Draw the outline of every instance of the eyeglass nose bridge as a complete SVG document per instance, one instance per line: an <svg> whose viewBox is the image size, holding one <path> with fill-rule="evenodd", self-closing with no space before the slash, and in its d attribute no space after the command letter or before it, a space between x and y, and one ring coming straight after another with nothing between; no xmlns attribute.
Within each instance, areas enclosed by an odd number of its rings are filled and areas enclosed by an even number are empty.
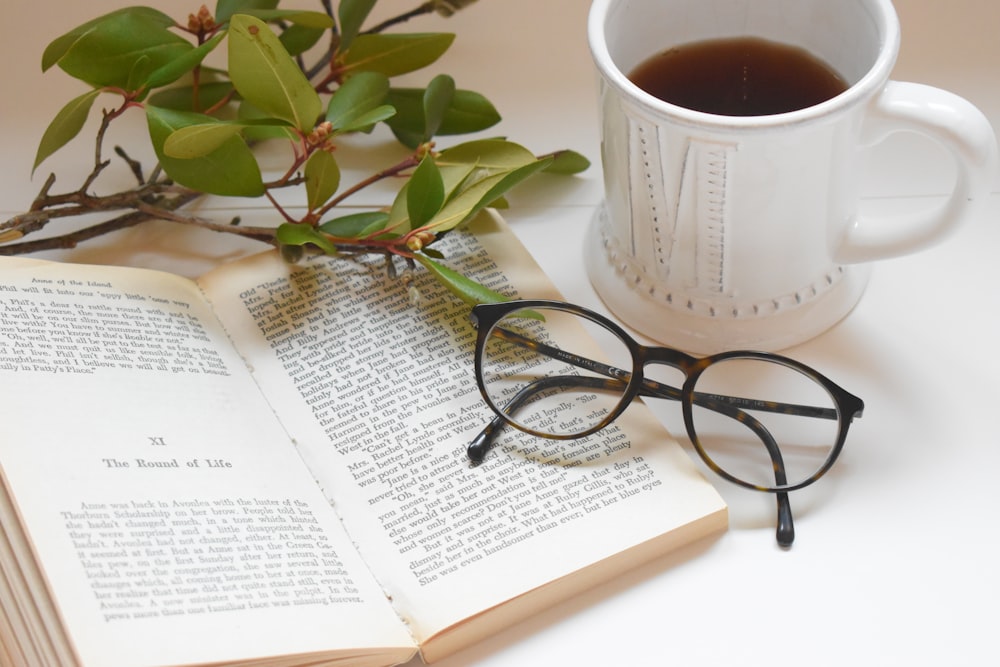
<svg viewBox="0 0 1000 667"><path fill-rule="evenodd" d="M672 384L674 388L680 391L683 385L691 376L699 361L700 360L674 348L636 344L634 363L636 369L648 380L652 380L660 384ZM666 383L656 377L655 367L667 367L677 372L678 376L675 382Z"/></svg>
<svg viewBox="0 0 1000 667"><path fill-rule="evenodd" d="M663 346L647 346L634 341L635 352L637 356L637 361L643 366L653 364L666 365L677 369L686 375L699 359L677 349Z"/></svg>

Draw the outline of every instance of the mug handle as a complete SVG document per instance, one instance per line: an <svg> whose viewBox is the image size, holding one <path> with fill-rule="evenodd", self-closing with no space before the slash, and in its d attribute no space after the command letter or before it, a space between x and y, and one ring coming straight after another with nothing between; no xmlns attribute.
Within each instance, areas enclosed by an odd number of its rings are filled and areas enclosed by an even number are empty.
<svg viewBox="0 0 1000 667"><path fill-rule="evenodd" d="M918 251L936 243L970 217L989 193L991 178L995 174L998 160L996 135L982 112L965 99L946 91L922 84L890 81L868 111L863 128L862 142L865 146L882 142L889 134L899 131L912 131L932 139L944 147L954 160L957 170L955 187L943 206L902 216L859 216L848 229L834 259L837 263L850 264L898 256Z"/></svg>

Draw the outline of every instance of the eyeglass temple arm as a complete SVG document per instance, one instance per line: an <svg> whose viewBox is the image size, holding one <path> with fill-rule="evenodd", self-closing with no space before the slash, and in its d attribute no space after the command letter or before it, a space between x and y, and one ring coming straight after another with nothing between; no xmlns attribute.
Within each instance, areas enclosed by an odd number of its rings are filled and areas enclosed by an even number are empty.
<svg viewBox="0 0 1000 667"><path fill-rule="evenodd" d="M795 535L793 518L791 510L788 492L783 491L776 493L777 513L776 538L779 546L787 548L791 546L794 540Z"/></svg>
<svg viewBox="0 0 1000 667"><path fill-rule="evenodd" d="M512 414L538 393L551 389L566 387L581 387L620 391L626 383L621 380L582 376L553 376L538 379L525 386L504 406L504 413ZM772 460L777 485L787 484L781 452L768 430L757 420L740 409L706 398L697 402L703 406L739 421L752 430L764 444ZM480 464L495 443L495 439L507 422L498 413L467 446L467 456L474 465ZM794 524L787 492L776 492L777 515L776 539L782 547L789 547L794 540ZM656 397L673 398L657 392ZM662 387L677 392L673 387Z"/></svg>
<svg viewBox="0 0 1000 667"><path fill-rule="evenodd" d="M703 407L727 416L739 422L751 430L761 440L771 459L776 485L780 487L788 483L782 454L779 447L765 426L751 415L724 402L716 401L709 395L702 395L700 401L696 393L696 402ZM779 491L775 493L777 509L776 539L779 545L786 548L791 546L794 540L794 524L788 492Z"/></svg>
<svg viewBox="0 0 1000 667"><path fill-rule="evenodd" d="M515 413L520 407L537 394L551 389L569 387L620 391L626 383L621 380L582 376L551 376L534 380L519 391L502 409L508 415ZM700 396L696 394L696 402L703 407L727 416L747 426L763 443L768 452L773 464L777 486L787 484L782 454L776 442L764 425L750 414L707 395ZM505 422L499 413L468 446L467 451L469 458L477 463L481 462L493 444L500 427ZM653 396L664 398L678 398L670 395L658 393ZM664 387L673 393L678 391L670 387Z"/></svg>
<svg viewBox="0 0 1000 667"><path fill-rule="evenodd" d="M513 343L552 358L558 359L584 369L626 382L632 377L630 372L568 352L531 339L506 329L495 327L491 333ZM837 409L753 399L695 392L694 399L707 398L719 402L731 404L735 407L775 413L835 420L840 419ZM644 377L640 390L640 395L675 400L681 400L681 390Z"/></svg>

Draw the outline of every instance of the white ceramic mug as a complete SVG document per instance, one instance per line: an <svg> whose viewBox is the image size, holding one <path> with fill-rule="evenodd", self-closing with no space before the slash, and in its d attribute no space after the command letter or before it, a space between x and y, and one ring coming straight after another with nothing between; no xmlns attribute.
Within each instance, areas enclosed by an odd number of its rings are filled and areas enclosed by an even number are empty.
<svg viewBox="0 0 1000 667"><path fill-rule="evenodd" d="M588 25L590 48L599 73L605 200L591 226L587 241L587 269L597 293L617 316L647 336L688 351L706 353L735 348L780 349L808 339L831 327L855 306L868 279L867 262L909 253L932 245L970 216L978 202L986 198L997 158L996 138L987 118L966 100L934 87L889 80L899 47L899 24L890 0L593 0ZM672 105L642 91L626 75L644 59L671 46L708 39L749 35L804 48L836 69L850 86L845 92L820 104L788 113L748 117L712 115ZM954 190L943 207L891 219L861 215L858 184L861 150L901 129L934 138L955 160L957 175Z"/></svg>

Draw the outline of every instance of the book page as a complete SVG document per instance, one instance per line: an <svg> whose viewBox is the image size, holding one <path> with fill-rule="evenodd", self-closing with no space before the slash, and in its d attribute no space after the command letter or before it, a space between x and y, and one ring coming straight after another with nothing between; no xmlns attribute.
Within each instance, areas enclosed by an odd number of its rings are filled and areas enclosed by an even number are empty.
<svg viewBox="0 0 1000 667"><path fill-rule="evenodd" d="M415 284L423 302L415 306L405 286L387 277L383 259L314 258L302 266L288 267L273 252L208 275L203 283L219 314L312 469L339 510L347 528L418 638L423 641L468 618L641 545L649 546L645 557L666 547L656 540L683 542L725 527L725 506L679 446L638 402L617 423L588 438L567 443L540 439L508 429L484 464L472 468L464 451L469 442L493 416L476 389L473 367L475 332L469 321L469 307L444 291L428 273L419 270ZM473 233L454 233L439 245L452 267L509 296L554 297L552 286L501 219L481 215Z"/></svg>
<svg viewBox="0 0 1000 667"><path fill-rule="evenodd" d="M371 655L391 646L385 665L413 653L412 640L394 613L244 365L192 281L145 270L72 266L27 260L5 260L0 263L0 397L4 410L4 434L0 444L4 503L0 503L10 545L6 555L35 551L47 586L25 576L40 615L51 628L56 612L65 621L70 647L84 667L130 667L240 662L283 655L342 655L345 648ZM9 523L21 516L26 532ZM33 641L45 643L36 623ZM57 612L46 607L49 591Z"/></svg>

